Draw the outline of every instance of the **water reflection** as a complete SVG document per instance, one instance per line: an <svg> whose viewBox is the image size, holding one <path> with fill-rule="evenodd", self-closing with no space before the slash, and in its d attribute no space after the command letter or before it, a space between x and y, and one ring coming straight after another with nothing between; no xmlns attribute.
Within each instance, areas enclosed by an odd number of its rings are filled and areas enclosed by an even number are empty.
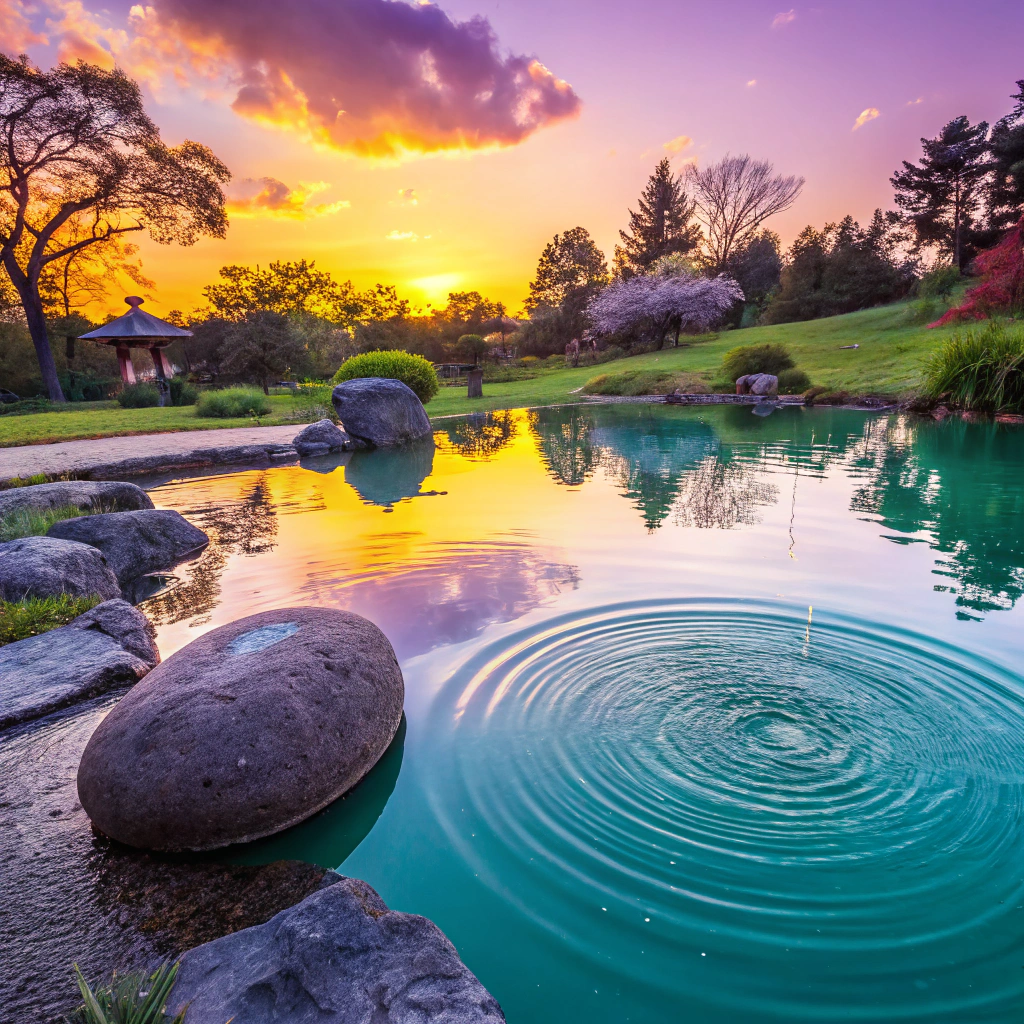
<svg viewBox="0 0 1024 1024"><path fill-rule="evenodd" d="M345 468L345 479L365 502L389 508L397 502L425 494L433 495L437 492L422 492L422 484L432 471L435 448L433 439L429 438L422 442L399 447L354 451Z"/></svg>
<svg viewBox="0 0 1024 1024"><path fill-rule="evenodd" d="M440 450L454 452L472 461L487 461L509 445L517 433L517 413L509 410L495 412L477 413L445 423L442 429L433 435Z"/></svg>
<svg viewBox="0 0 1024 1024"><path fill-rule="evenodd" d="M571 487L581 486L593 473L597 465L599 453L591 438L594 410L576 406L536 410L529 413L530 427L537 439L541 458L550 475L561 483Z"/></svg>
<svg viewBox="0 0 1024 1024"><path fill-rule="evenodd" d="M693 470L684 476L672 508L672 521L677 525L685 527L729 529L742 525L754 525L759 521L758 508L776 503L779 497L779 489L751 464L740 461L726 462L718 455L705 457Z"/></svg>

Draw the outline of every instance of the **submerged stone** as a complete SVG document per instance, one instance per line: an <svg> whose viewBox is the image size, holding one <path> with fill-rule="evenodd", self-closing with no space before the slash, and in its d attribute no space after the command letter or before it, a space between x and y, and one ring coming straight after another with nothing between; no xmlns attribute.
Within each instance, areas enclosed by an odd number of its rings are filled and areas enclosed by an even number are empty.
<svg viewBox="0 0 1024 1024"><path fill-rule="evenodd" d="M104 600L121 596L120 587L114 574L100 550L88 544L70 540L33 536L0 544L0 599L7 601L20 601L27 598L47 598L66 594L76 597L96 596Z"/></svg>
<svg viewBox="0 0 1024 1024"><path fill-rule="evenodd" d="M404 698L404 681L390 642L372 622L351 613L327 609L294 608L257 614L207 633L170 657L122 699L93 734L83 756L78 778L81 802L100 831L128 845L153 850L204 850L260 838L301 821L344 794L370 770L387 748L399 726Z"/></svg>
<svg viewBox="0 0 1024 1024"><path fill-rule="evenodd" d="M429 437L432 432L429 420L422 404L413 391L401 381L385 378L362 378L346 381L335 386L332 393L332 402L345 432L357 440L376 447L386 447L403 444Z"/></svg>
<svg viewBox="0 0 1024 1024"><path fill-rule="evenodd" d="M177 511L149 509L78 517L60 521L50 528L47 536L89 544L100 550L122 586L147 572L169 568L208 543L208 535L189 523Z"/></svg>
<svg viewBox="0 0 1024 1024"><path fill-rule="evenodd" d="M120 686L131 685L143 677L160 659L151 636L149 623L142 613L123 600L111 600L102 603L66 625L42 634L0 647L0 728L37 718Z"/></svg>
<svg viewBox="0 0 1024 1024"><path fill-rule="evenodd" d="M362 1024L373 1020L395 1024L501 1024L506 1020L497 1002L462 962L452 944L435 924L420 916L391 911L369 885L357 879L340 878L267 922L190 950L183 956L168 1006L173 1014L188 1005L187 1024L221 1024L228 1020L257 1024L284 1021L306 1024Z"/></svg>

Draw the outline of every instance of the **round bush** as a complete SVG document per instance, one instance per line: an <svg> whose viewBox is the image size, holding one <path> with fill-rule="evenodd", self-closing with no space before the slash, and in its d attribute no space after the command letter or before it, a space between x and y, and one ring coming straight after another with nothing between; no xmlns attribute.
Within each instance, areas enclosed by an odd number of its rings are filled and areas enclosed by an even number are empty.
<svg viewBox="0 0 1024 1024"><path fill-rule="evenodd" d="M124 408L136 408L155 407L159 405L159 391L155 385L146 383L137 383L124 386L117 396L117 402Z"/></svg>
<svg viewBox="0 0 1024 1024"><path fill-rule="evenodd" d="M188 406L195 405L198 396L198 392L195 386L180 377L174 377L169 380L171 404L174 406Z"/></svg>
<svg viewBox="0 0 1024 1024"><path fill-rule="evenodd" d="M424 357L402 351L384 350L361 354L346 360L334 376L333 383L337 384L351 379L376 377L402 380L415 394L425 404L436 395L439 387L437 375L433 365Z"/></svg>
<svg viewBox="0 0 1024 1024"><path fill-rule="evenodd" d="M796 368L791 368L782 371L778 374L779 392L783 394L802 394L811 387L811 380L805 372Z"/></svg>
<svg viewBox="0 0 1024 1024"><path fill-rule="evenodd" d="M743 376L759 373L778 375L785 370L791 369L794 365L793 361L786 348L779 344L764 344L760 345L738 347L726 352L723 361L723 367L727 380L734 381Z"/></svg>
<svg viewBox="0 0 1024 1024"><path fill-rule="evenodd" d="M220 390L205 391L200 394L195 405L197 418L239 418L254 415L268 415L271 411L271 403L263 393L255 389L239 388L229 388Z"/></svg>

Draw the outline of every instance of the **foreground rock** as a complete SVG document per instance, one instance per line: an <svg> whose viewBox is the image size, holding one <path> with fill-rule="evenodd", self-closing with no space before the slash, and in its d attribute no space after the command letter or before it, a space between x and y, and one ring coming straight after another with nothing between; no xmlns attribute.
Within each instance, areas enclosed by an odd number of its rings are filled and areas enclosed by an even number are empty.
<svg viewBox="0 0 1024 1024"><path fill-rule="evenodd" d="M144 490L133 484L117 481L88 481L72 480L15 488L0 493L0 519L23 510L44 511L49 509L75 507L83 512L109 510L133 510L153 508L153 503Z"/></svg>
<svg viewBox="0 0 1024 1024"><path fill-rule="evenodd" d="M122 686L133 685L160 661L147 620L143 614L123 600L111 600L102 603L69 624L40 635L0 647L0 729L36 718Z"/></svg>
<svg viewBox="0 0 1024 1024"><path fill-rule="evenodd" d="M423 917L390 911L370 885L348 877L326 887L262 925L238 932L187 952L183 958L169 1004L172 1014L188 1005L185 1024L223 1024L228 1020L256 1024L284 1021L292 1024L500 1024L506 1020L497 1002L460 960L456 950L436 925Z"/></svg>
<svg viewBox="0 0 1024 1024"><path fill-rule="evenodd" d="M386 447L404 444L431 436L431 425L422 404L413 391L400 381L383 378L362 378L344 382L333 388L332 401L345 432L357 440L376 447Z"/></svg>
<svg viewBox="0 0 1024 1024"><path fill-rule="evenodd" d="M376 626L355 614L333 610L292 608L258 614L209 632L165 661L118 703L89 740L78 774L80 800L96 826L108 836L135 847L159 850L206 850L269 835L305 819L352 788L381 757L399 728L405 685L390 642Z"/></svg>
<svg viewBox="0 0 1024 1024"><path fill-rule="evenodd" d="M159 569L167 569L208 544L207 534L188 523L177 511L149 509L72 518L55 523L48 532L49 537L91 545L101 552L122 586L144 574Z"/></svg>
<svg viewBox="0 0 1024 1024"><path fill-rule="evenodd" d="M348 450L353 447L352 439L329 419L325 418L309 425L297 434L293 441L293 445L301 457L307 457L327 454L331 452Z"/></svg>
<svg viewBox="0 0 1024 1024"><path fill-rule="evenodd" d="M0 544L0 600L18 601L28 598L45 598L67 594L77 597L97 596L103 600L120 597L121 593L116 577L99 550L88 544L48 537L28 537Z"/></svg>
<svg viewBox="0 0 1024 1024"><path fill-rule="evenodd" d="M758 373L739 377L736 382L736 395L748 394L760 396L777 396L779 384L777 375Z"/></svg>

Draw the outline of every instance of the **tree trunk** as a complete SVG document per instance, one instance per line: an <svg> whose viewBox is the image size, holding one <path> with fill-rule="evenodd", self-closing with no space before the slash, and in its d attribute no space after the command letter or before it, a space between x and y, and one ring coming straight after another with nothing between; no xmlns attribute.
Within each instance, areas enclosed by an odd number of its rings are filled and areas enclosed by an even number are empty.
<svg viewBox="0 0 1024 1024"><path fill-rule="evenodd" d="M265 395L269 397L269 391L268 382L265 377L262 382L262 388Z"/></svg>
<svg viewBox="0 0 1024 1024"><path fill-rule="evenodd" d="M60 385L54 360L48 337L43 310L37 294L20 294L25 314L26 320L36 353L44 386L51 401L61 403L66 401Z"/></svg>

